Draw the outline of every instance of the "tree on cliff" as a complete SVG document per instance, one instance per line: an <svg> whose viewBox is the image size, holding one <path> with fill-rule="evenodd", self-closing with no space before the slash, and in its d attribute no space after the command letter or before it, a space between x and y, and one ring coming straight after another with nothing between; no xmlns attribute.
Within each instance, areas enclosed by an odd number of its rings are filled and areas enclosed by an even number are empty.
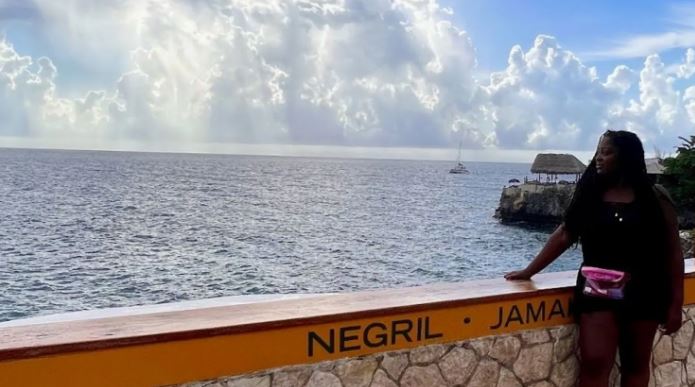
<svg viewBox="0 0 695 387"><path fill-rule="evenodd" d="M688 139L683 137L679 137L684 143L677 148L677 153L675 157L669 157L664 160L665 173L668 177L665 183L677 204L685 209L695 210L695 134Z"/></svg>

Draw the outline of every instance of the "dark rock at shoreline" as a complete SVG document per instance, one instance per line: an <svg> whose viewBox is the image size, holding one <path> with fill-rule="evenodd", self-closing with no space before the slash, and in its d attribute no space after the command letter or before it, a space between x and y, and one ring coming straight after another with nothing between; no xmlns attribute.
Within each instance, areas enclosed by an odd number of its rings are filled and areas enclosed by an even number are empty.
<svg viewBox="0 0 695 387"><path fill-rule="evenodd" d="M574 185L558 185L524 184L517 186L505 187L500 198L500 204L495 213L495 217L505 222L520 222L536 224L560 223L565 210L569 204L574 190ZM695 258L695 213L688 211L681 211L679 218L681 246L685 258Z"/></svg>
<svg viewBox="0 0 695 387"><path fill-rule="evenodd" d="M522 184L503 188L499 206L496 210L494 217L506 222L554 223L561 223L564 212L571 200L575 184ZM680 209L678 216L679 229L686 230L695 228L695 211Z"/></svg>
<svg viewBox="0 0 695 387"><path fill-rule="evenodd" d="M574 184L561 185L555 184L522 184L524 185L504 187L500 200L500 204L495 213L495 217L503 221L519 221L545 223L559 223L562 219L565 210L569 204L574 190Z"/></svg>
<svg viewBox="0 0 695 387"><path fill-rule="evenodd" d="M695 257L695 229L690 230L686 230L680 231L681 246L683 251L684 258L691 258Z"/></svg>
<svg viewBox="0 0 695 387"><path fill-rule="evenodd" d="M679 227L681 229L691 229L695 228L695 212L688 210L681 210L678 215Z"/></svg>

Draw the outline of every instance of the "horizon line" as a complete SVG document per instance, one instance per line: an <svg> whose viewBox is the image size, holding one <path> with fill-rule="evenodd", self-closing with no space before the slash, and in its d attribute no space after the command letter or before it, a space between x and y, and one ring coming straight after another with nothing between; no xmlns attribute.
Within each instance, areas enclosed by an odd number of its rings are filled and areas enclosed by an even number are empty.
<svg viewBox="0 0 695 387"><path fill-rule="evenodd" d="M63 144L51 145L14 143L16 144L0 144L0 149L45 150L67 151L140 153L210 155L221 155L276 157L343 159L424 161L456 161L456 148L422 148L400 147L365 147L334 145L253 144L228 143L216 144L205 143L184 145L178 144L167 144L156 146L141 144L125 144L99 147L79 145L67 146ZM536 155L542 153L570 153L581 159L591 159L594 151L558 150L549 149L539 150L484 149L464 149L462 162L482 162L524 164L531 164Z"/></svg>

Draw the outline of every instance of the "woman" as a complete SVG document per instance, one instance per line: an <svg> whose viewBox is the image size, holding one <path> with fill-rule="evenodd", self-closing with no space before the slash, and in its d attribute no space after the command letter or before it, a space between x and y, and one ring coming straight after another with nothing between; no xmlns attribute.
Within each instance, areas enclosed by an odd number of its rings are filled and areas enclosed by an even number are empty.
<svg viewBox="0 0 695 387"><path fill-rule="evenodd" d="M580 367L580 386L607 386L616 353L619 348L622 386L647 386L649 379L649 362L654 335L660 322L664 333L670 334L680 329L683 298L683 274L684 266L673 203L661 187L653 185L646 172L642 143L633 132L609 130L602 135L595 155L579 181L563 222L553 233L541 251L525 269L505 274L507 280L527 280L547 266L573 244L581 242L584 261L578 276L573 305L579 325ZM625 274L620 284L606 285L606 282L587 281L585 277L593 278L588 267L607 269ZM616 286L621 291L605 297L602 286Z"/></svg>

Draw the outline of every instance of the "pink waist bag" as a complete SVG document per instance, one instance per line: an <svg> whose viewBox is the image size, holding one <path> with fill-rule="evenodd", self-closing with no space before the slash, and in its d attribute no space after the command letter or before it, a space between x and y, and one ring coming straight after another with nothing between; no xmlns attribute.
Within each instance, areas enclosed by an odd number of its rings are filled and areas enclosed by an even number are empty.
<svg viewBox="0 0 695 387"><path fill-rule="evenodd" d="M625 285L629 279L629 274L621 271L605 269L596 267L585 266L580 269L581 274L585 279L585 283L583 293L586 295L610 299L619 300L624 299L624 291Z"/></svg>

